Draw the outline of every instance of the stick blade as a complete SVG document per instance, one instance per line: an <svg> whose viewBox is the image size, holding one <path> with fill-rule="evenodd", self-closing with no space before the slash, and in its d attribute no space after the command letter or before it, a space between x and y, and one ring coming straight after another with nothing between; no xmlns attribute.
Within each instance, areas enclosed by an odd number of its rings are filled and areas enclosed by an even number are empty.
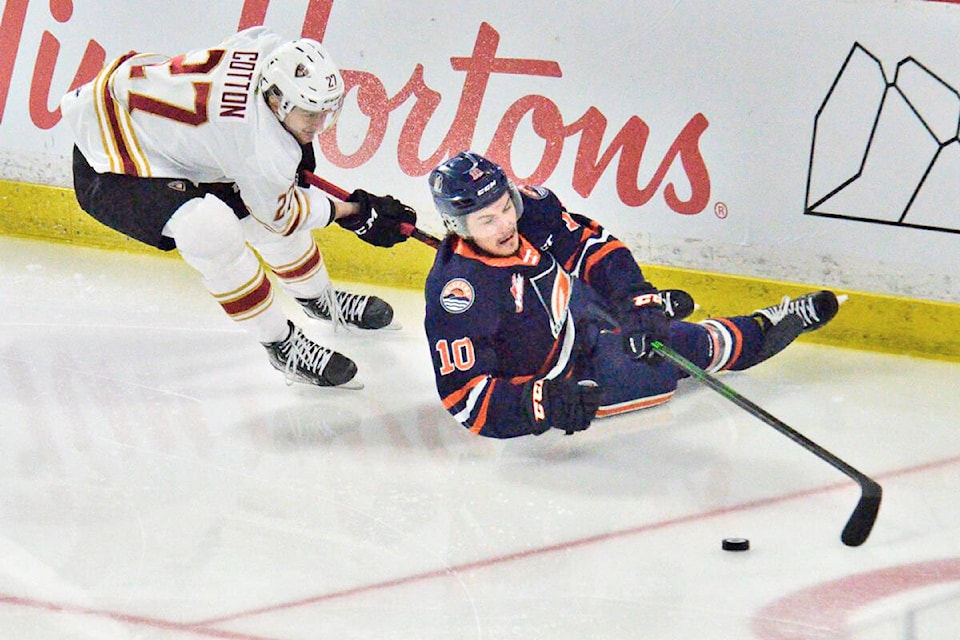
<svg viewBox="0 0 960 640"><path fill-rule="evenodd" d="M866 479L862 489L861 497L842 532L841 539L844 544L851 547L861 546L870 534L877 518L882 498L882 487L873 480Z"/></svg>

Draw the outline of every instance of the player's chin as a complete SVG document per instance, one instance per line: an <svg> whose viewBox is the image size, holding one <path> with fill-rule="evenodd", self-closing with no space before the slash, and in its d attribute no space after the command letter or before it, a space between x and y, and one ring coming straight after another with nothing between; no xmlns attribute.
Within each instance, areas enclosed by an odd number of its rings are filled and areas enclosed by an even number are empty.
<svg viewBox="0 0 960 640"><path fill-rule="evenodd" d="M506 253L512 253L519 249L519 237L516 231L498 241L497 246Z"/></svg>

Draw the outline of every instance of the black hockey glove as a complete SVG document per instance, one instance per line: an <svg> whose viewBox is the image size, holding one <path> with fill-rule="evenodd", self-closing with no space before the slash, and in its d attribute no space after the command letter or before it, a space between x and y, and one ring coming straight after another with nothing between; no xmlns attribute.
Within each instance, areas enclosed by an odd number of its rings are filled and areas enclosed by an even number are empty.
<svg viewBox="0 0 960 640"><path fill-rule="evenodd" d="M601 389L592 381L585 380L578 383L575 379L565 378L563 379L541 379L530 381L523 386L522 397L522 413L534 435L540 435L551 428L564 429L568 435L588 428L601 403Z"/></svg>
<svg viewBox="0 0 960 640"><path fill-rule="evenodd" d="M347 202L357 203L360 209L357 214L338 219L337 224L353 232L364 241L379 247L390 247L407 239L400 229L401 222L416 225L416 211L391 196L376 196L358 189L347 198Z"/></svg>
<svg viewBox="0 0 960 640"><path fill-rule="evenodd" d="M657 354L652 348L651 344L655 341L667 344L670 322L665 313L660 294L656 292L652 292L635 296L629 302L624 317L622 331L625 351L634 358L639 360L652 361Z"/></svg>

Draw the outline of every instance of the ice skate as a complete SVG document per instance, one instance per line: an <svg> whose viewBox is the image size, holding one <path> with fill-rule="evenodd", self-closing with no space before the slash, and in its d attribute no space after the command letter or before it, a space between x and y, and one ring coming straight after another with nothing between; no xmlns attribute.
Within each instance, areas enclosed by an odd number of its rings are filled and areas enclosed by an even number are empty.
<svg viewBox="0 0 960 640"><path fill-rule="evenodd" d="M744 369L760 363L780 352L795 340L800 334L821 328L835 316L839 307L839 301L831 291L819 291L806 294L794 300L785 295L780 303L757 310L751 315L761 323L763 330L763 341L757 354L750 360L738 363L733 369Z"/></svg>
<svg viewBox="0 0 960 640"><path fill-rule="evenodd" d="M352 388L363 388L358 383L350 384L357 372L357 366L351 359L337 352L323 347L310 340L301 330L288 320L289 334L282 340L264 344L273 367L284 372L288 383L299 382L321 386L330 386Z"/></svg>
<svg viewBox="0 0 960 640"><path fill-rule="evenodd" d="M671 320L681 321L690 316L696 307L694 300L686 291L675 289L664 289L659 291L664 305L664 314Z"/></svg>
<svg viewBox="0 0 960 640"><path fill-rule="evenodd" d="M317 298L307 299L297 299L307 315L313 318L337 323L341 322L364 329L379 329L383 328L400 329L399 324L393 323L393 309L387 302L378 297L334 290L336 309L331 313L331 296L323 295Z"/></svg>
<svg viewBox="0 0 960 640"><path fill-rule="evenodd" d="M837 313L841 302L832 291L822 290L817 292L809 293L792 300L785 298L785 302L758 310L753 314L763 317L771 323L776 324L774 317L780 314L790 314L798 316L803 322L802 332L805 333L819 329L833 319Z"/></svg>

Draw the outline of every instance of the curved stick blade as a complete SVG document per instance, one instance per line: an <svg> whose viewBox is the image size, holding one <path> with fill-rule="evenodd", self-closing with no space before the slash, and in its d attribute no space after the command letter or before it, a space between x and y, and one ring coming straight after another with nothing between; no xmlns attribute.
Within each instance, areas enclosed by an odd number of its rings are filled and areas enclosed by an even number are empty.
<svg viewBox="0 0 960 640"><path fill-rule="evenodd" d="M877 518L882 496L882 489L880 485L871 479L864 477L863 480L861 497L843 530L841 537L842 542L848 546L854 547L862 545L870 534Z"/></svg>

